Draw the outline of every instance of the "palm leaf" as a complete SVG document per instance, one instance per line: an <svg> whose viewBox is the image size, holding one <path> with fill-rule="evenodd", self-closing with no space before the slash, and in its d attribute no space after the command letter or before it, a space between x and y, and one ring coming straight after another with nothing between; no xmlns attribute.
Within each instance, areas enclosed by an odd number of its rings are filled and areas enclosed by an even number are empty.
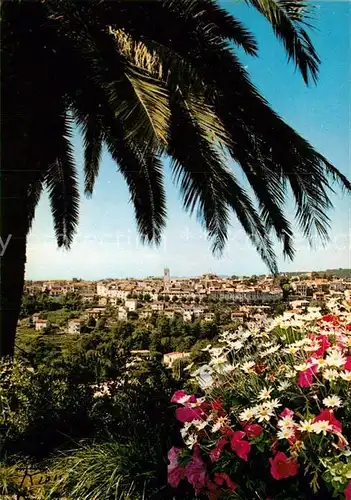
<svg viewBox="0 0 351 500"><path fill-rule="evenodd" d="M54 225L57 242L59 247L69 248L72 242L73 238L78 222L79 195L76 170L70 141L71 135L71 130L67 116L61 115L60 120L61 135L55 138L55 150L56 160L48 167L45 178L46 186L48 190L52 213L54 221Z"/></svg>
<svg viewBox="0 0 351 500"><path fill-rule="evenodd" d="M33 183L29 186L28 193L27 203L28 211L28 230L30 230L31 229L35 214L35 210L39 201L43 188L42 180L38 180L37 182Z"/></svg>
<svg viewBox="0 0 351 500"><path fill-rule="evenodd" d="M293 60L300 71L306 84L308 84L310 76L315 83L318 76L318 68L320 60L309 36L303 26L307 24L306 17L312 8L306 1L300 0L245 0L252 4L270 23L277 37L282 41L289 58Z"/></svg>
<svg viewBox="0 0 351 500"><path fill-rule="evenodd" d="M242 48L250 55L257 55L257 43L252 33L243 26L241 22L225 10L219 6L215 0L184 0L180 2L176 0L166 0L164 4L173 11L177 12L182 16L189 16L194 18L202 24L203 28L215 35L223 39L228 39L232 41L238 46Z"/></svg>
<svg viewBox="0 0 351 500"><path fill-rule="evenodd" d="M118 128L116 124L112 123L108 126L105 126L106 133L105 138L106 145L112 157L118 165L119 169L126 181L130 192L131 198L134 208L139 233L143 242L160 244L162 231L165 225L166 217L166 201L163 182L163 177L162 164L158 155L150 149L145 150L140 150L128 140Z"/></svg>
<svg viewBox="0 0 351 500"><path fill-rule="evenodd" d="M85 194L91 197L96 179L98 175L101 157L102 145L102 131L100 122L92 115L87 116L82 125L84 146L84 161L85 183Z"/></svg>
<svg viewBox="0 0 351 500"><path fill-rule="evenodd" d="M172 119L169 153L173 159L173 173L175 182L179 185L184 201L184 208L191 213L196 209L198 217L203 224L213 242L213 251L221 253L227 240L230 210L233 210L244 229L265 262L273 272L277 272L276 260L268 234L247 194L237 182L233 174L225 167L223 162L224 158L214 149L213 144L192 120L183 104L174 103L172 109Z"/></svg>

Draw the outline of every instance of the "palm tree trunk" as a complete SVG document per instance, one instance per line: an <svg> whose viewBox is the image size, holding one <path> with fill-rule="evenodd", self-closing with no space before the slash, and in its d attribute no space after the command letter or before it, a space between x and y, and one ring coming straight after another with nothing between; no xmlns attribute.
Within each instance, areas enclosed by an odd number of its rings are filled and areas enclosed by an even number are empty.
<svg viewBox="0 0 351 500"><path fill-rule="evenodd" d="M16 171L6 171L2 169L0 177L1 196L0 231L1 238L0 243L0 352L0 358L6 356L13 356L14 352L16 330L20 310L24 281L26 254L26 238L27 230L26 189L23 181L23 173Z"/></svg>

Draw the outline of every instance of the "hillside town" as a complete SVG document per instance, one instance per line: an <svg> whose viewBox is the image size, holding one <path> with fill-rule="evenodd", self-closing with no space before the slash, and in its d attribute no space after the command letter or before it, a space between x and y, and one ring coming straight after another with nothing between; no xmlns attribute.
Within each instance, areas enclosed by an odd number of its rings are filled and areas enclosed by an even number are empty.
<svg viewBox="0 0 351 500"><path fill-rule="evenodd" d="M85 306L84 317L71 319L68 325L68 333L79 333L84 320L91 318L97 320L105 315L107 308L114 309L119 320L126 320L132 317L147 318L154 314L161 314L169 318L182 317L183 321L192 321L197 318L206 321L214 321L214 313L209 310L208 303L221 302L233 306L232 319L240 319L252 309L268 310L281 302L284 298L284 287L288 286L289 304L292 310L310 305L311 301L323 302L332 297L349 296L351 289L351 277L340 278L313 276L317 273L309 273L289 276L289 278L268 276L234 277L221 277L211 274L190 278L171 277L170 270L165 267L163 277L151 277L143 279L108 279L95 282L77 279L66 281L61 280L41 281L27 281L25 287L25 294L45 293L57 300L69 294L77 294ZM47 327L47 322L37 314L32 317L36 330Z"/></svg>

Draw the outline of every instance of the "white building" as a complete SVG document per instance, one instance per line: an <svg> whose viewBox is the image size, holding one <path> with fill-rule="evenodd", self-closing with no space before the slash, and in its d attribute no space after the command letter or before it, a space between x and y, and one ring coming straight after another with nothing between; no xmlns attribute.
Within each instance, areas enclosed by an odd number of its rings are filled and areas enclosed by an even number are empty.
<svg viewBox="0 0 351 500"><path fill-rule="evenodd" d="M135 311L137 310L138 302L136 299L134 299L128 298L130 299L126 299L124 304L125 308L129 311Z"/></svg>
<svg viewBox="0 0 351 500"><path fill-rule="evenodd" d="M215 314L212 312L206 312L204 315L204 321L214 321L215 317Z"/></svg>
<svg viewBox="0 0 351 500"><path fill-rule="evenodd" d="M193 311L191 309L189 310L183 310L182 314L183 318L183 321L192 321L194 317Z"/></svg>
<svg viewBox="0 0 351 500"><path fill-rule="evenodd" d="M165 307L164 302L158 301L157 302L151 303L151 309L154 311L162 311L164 308Z"/></svg>
<svg viewBox="0 0 351 500"><path fill-rule="evenodd" d="M172 352L164 355L163 360L163 362L166 366L171 367L174 361L178 359L184 359L189 358L190 354L191 353L185 352Z"/></svg>
<svg viewBox="0 0 351 500"><path fill-rule="evenodd" d="M126 320L128 317L128 311L125 307L121 306L118 309L118 319L121 320Z"/></svg>
<svg viewBox="0 0 351 500"><path fill-rule="evenodd" d="M81 331L83 323L82 320L78 319L72 319L72 320L68 322L68 333L73 334L79 334Z"/></svg>
<svg viewBox="0 0 351 500"><path fill-rule="evenodd" d="M40 331L47 326L47 320L42 320L40 319L36 321L35 325L35 329L36 331Z"/></svg>

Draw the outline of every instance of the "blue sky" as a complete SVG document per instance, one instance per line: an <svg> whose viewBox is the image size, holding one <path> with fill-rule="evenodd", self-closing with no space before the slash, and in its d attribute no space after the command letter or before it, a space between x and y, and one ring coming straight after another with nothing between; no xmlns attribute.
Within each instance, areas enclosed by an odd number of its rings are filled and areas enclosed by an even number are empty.
<svg viewBox="0 0 351 500"><path fill-rule="evenodd" d="M207 272L243 275L268 272L234 217L227 247L221 259L212 256L209 243L197 221L184 213L179 195L171 180L167 161L165 165L166 186L168 198L168 222L163 241L158 249L142 246L139 240L126 186L110 157L104 153L99 177L92 199L85 199L82 192L79 228L70 251L57 249L47 195L43 196L38 206L33 228L28 240L26 279L46 279L79 277L89 279L113 277L160 275L165 267L170 267L171 275L186 276L197 275ZM241 19L255 34L259 44L259 58L254 59L241 54L242 61L247 66L254 82L277 112L306 138L338 168L350 178L350 102L349 83L351 75L350 66L350 3L346 1L323 2L316 4L313 39L322 61L318 86L306 87L292 64L288 64L284 51L264 19L251 8L236 1L226 0L221 3ZM318 247L313 251L297 232L296 256L293 262L285 261L277 247L279 270L313 270L329 268L351 267L350 238L350 200L339 191L332 198L335 209L330 214L332 220L331 241L325 248ZM78 169L82 172L82 150L79 135L74 138L75 153Z"/></svg>

